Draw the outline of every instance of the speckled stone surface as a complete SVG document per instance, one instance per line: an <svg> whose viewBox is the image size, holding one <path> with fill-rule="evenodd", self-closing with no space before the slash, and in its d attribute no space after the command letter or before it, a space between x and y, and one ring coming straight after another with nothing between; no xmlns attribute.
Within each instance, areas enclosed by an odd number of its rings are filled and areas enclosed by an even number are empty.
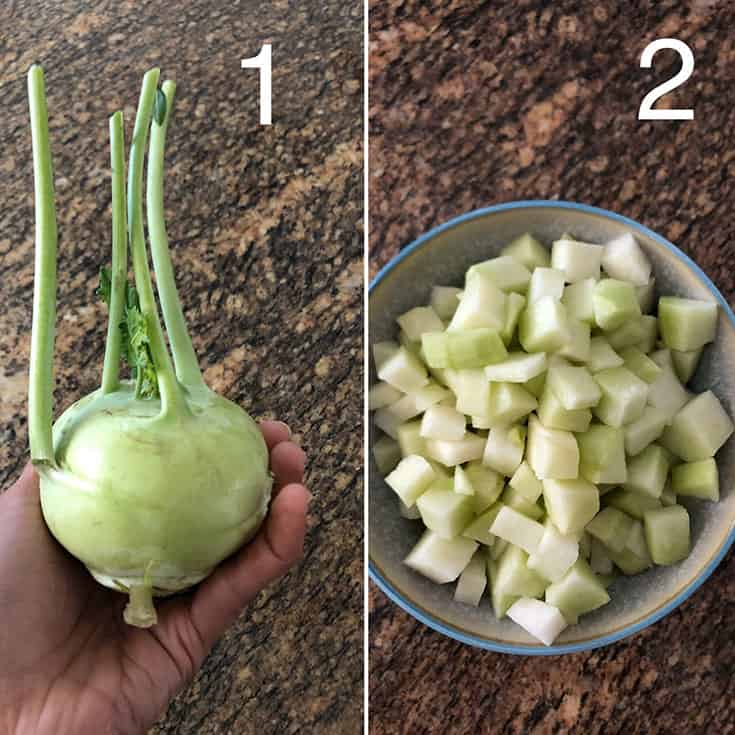
<svg viewBox="0 0 735 735"><path fill-rule="evenodd" d="M594 204L628 215L666 236L695 258L732 304L735 300L734 257L735 152L729 132L735 123L732 91L735 65L734 12L725 2L543 2L536 0L485 3L372 0L370 11L370 236L372 273L421 233L451 217L484 205L519 199L558 198ZM412 620L371 584L370 601L371 733L541 735L546 733L708 735L735 733L735 557L731 553L704 587L669 617L631 639L595 652L547 659L511 657L472 649L445 638ZM645 93L677 71L680 63L672 51L659 52L650 71L638 68L641 51L650 40L669 36L687 41L696 56L695 72L687 83L662 101L669 107L694 107L695 122L637 122L638 107Z"/></svg>
<svg viewBox="0 0 735 735"><path fill-rule="evenodd" d="M32 173L24 73L34 60L46 65L60 227L57 407L62 408L98 385L102 363L105 313L93 296L99 269L109 256L110 228L107 116L122 105L129 137L142 74L155 64L178 82L176 113L169 136L166 202L174 261L187 318L208 383L258 417L277 417L289 422L309 456L308 481L314 495L305 560L287 578L263 592L216 647L193 684L176 698L153 734L358 733L362 728L362 95L362 3L334 0L258 3L253 1L105 2L11 0L0 5L0 481L3 487L17 475L27 457L26 392L32 292ZM255 55L264 41L273 43L273 126L258 125L258 73L240 68L240 59Z"/></svg>

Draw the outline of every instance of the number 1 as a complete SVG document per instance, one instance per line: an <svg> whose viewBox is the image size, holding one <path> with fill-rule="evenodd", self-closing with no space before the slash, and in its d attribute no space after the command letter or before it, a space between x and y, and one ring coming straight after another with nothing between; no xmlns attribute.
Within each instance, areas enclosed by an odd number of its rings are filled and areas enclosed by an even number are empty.
<svg viewBox="0 0 735 735"><path fill-rule="evenodd" d="M272 125L271 106L272 97L271 78L271 44L264 44L256 57L241 60L241 68L254 68L259 70L260 104L260 125Z"/></svg>

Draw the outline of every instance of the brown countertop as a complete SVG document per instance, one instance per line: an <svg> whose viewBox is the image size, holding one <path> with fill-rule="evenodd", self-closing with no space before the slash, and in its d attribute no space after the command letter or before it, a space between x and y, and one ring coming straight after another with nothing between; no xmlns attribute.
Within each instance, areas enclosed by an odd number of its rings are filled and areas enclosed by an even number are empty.
<svg viewBox="0 0 735 735"><path fill-rule="evenodd" d="M735 194L735 156L730 133L735 123L733 97L735 12L718 2L562 2L428 3L373 0L371 4L370 131L370 236L372 273L421 233L463 212L502 201L539 198L575 200L604 207L634 218L672 240L699 263L732 304L735 297L735 221L731 215ZM669 617L626 641L590 653L548 658L509 657L463 646L415 622L370 584L371 733L476 733L542 735L546 733L708 735L735 732L735 557L731 552L705 586ZM644 94L679 70L679 58L671 51L657 53L652 71L639 69L640 54L650 40L669 36L688 42L695 55L695 71L689 81L664 100L668 106L695 108L694 122L638 122L637 111Z"/></svg>
<svg viewBox="0 0 735 735"><path fill-rule="evenodd" d="M107 116L122 105L129 139L142 73L155 64L178 82L176 110L169 137L166 201L173 255L186 315L208 384L259 417L277 417L290 423L309 456L308 481L314 495L305 560L285 579L264 591L218 644L192 685L175 699L154 733L358 733L362 722L362 42L362 7L333 0L269 3L190 0L183 2L65 2L11 0L0 7L0 202L0 487L14 479L27 457L26 390L32 291L32 176L25 73L34 60L46 66L59 214L59 313L56 369L58 410L99 385L106 315L93 296L99 269L109 258L110 227ZM255 56L263 42L273 43L273 126L258 125L258 73L240 68L240 58Z"/></svg>

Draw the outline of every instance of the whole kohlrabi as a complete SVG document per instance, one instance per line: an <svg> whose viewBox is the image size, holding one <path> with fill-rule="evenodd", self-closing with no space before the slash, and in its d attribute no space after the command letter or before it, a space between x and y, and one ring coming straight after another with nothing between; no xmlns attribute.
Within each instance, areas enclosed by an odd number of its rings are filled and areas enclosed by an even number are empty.
<svg viewBox="0 0 735 735"><path fill-rule="evenodd" d="M152 596L179 592L206 577L216 565L253 536L266 514L271 488L266 445L256 424L240 407L211 391L204 382L186 327L174 280L163 214L163 166L165 138L175 91L174 82L167 81L158 89L159 70L150 70L144 77L130 151L126 215L125 172L122 112L115 113L110 120L112 176L112 268L101 275L100 293L109 305L109 321L101 387L65 410L52 427L53 358L56 302L56 229L54 195L43 72L37 65L28 72L35 183L36 241L33 323L29 394L29 435L32 461L40 477L42 511L48 527L61 544L83 563L101 584L130 594L124 617L132 625L148 627L157 621ZM144 153L150 128L147 181L147 225L159 297L173 358L172 363L158 315L150 273L144 233L142 195ZM127 240L132 253L135 288L128 283ZM121 358L130 365L133 380L120 380Z"/></svg>

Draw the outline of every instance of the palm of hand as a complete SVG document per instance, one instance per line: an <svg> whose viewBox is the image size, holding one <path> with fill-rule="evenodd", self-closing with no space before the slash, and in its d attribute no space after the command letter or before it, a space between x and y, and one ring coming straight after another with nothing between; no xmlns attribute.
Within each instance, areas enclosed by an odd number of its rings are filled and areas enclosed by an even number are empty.
<svg viewBox="0 0 735 735"><path fill-rule="evenodd" d="M0 500L0 710L8 720L0 718L0 732L66 733L142 733L162 713L173 694L191 679L215 641L261 588L283 573L301 556L308 494L301 484L305 455L289 441L285 426L267 422L262 428L271 453L271 467L276 477L276 492L268 519L253 543L227 561L192 593L158 603L159 624L147 630L129 627L121 620L126 597L98 585L80 562L68 555L48 533L39 508L37 476L28 467L19 481Z"/></svg>

